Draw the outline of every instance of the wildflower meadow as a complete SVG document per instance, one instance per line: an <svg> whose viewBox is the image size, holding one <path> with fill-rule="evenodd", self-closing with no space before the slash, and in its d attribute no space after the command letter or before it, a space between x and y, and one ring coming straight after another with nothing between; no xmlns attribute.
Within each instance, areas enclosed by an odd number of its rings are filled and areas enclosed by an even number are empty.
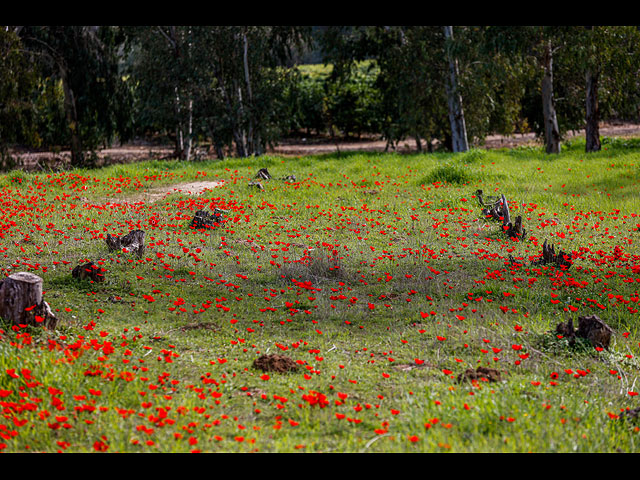
<svg viewBox="0 0 640 480"><path fill-rule="evenodd" d="M432 154L352 153L289 158L275 156L186 162L154 159L99 168L32 172L13 170L0 177L0 265L4 278L21 271L41 277L44 297L57 321L55 326L15 324L5 318L0 326L0 452L302 452L365 453L386 452L637 452L640 447L640 235L640 142L605 138L601 152L584 154L584 142L569 142L560 154L549 155L534 147ZM557 325L595 315L612 330L607 346L559 333ZM505 195L511 217L520 216L526 236L506 236L502 223L485 215L477 191L488 197ZM144 231L144 249L137 254L126 248L109 249L106 235L119 238L135 230ZM214 224L193 228L192 219L197 211L222 212ZM566 263L542 262L544 243L562 252ZM91 262L99 276L77 278L72 269ZM270 176L255 178L261 168Z"/></svg>

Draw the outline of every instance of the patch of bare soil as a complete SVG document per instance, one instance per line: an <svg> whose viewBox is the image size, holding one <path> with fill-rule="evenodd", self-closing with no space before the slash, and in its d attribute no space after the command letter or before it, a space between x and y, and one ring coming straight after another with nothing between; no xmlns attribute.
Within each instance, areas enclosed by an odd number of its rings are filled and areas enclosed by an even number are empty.
<svg viewBox="0 0 640 480"><path fill-rule="evenodd" d="M497 382L501 381L501 375L499 371L495 369L480 366L476 370L468 369L457 377L457 382L480 380L491 382Z"/></svg>
<svg viewBox="0 0 640 480"><path fill-rule="evenodd" d="M152 198L159 197L163 197L175 193L197 196L201 195L206 192L218 187L224 184L224 181L199 181L197 182L185 183L155 188L144 193Z"/></svg>
<svg viewBox="0 0 640 480"><path fill-rule="evenodd" d="M270 372L285 373L291 371L295 371L298 369L298 365L291 358L284 355L276 354L269 355L264 355L256 359L253 364L254 368Z"/></svg>

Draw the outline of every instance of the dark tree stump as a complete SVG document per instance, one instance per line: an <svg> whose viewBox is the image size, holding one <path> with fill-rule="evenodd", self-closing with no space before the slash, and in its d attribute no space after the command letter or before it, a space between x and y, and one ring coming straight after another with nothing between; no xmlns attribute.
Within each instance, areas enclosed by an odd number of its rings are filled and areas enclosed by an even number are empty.
<svg viewBox="0 0 640 480"><path fill-rule="evenodd" d="M190 223L189 227L195 229L211 229L222 223L223 218L222 215L223 211L219 209L215 209L213 214L204 210L198 210L194 215Z"/></svg>
<svg viewBox="0 0 640 480"><path fill-rule="evenodd" d="M105 269L96 265L92 261L84 264L76 266L72 271L72 276L77 279L82 280L89 280L98 283L102 283L106 280L104 275Z"/></svg>
<svg viewBox="0 0 640 480"><path fill-rule="evenodd" d="M14 325L21 325L43 326L48 329L55 329L58 320L47 303L42 299L43 279L36 275L28 272L17 272L4 279L0 284L0 317Z"/></svg>
<svg viewBox="0 0 640 480"><path fill-rule="evenodd" d="M580 317L577 330L574 330L571 318L565 323L560 323L556 329L556 333L562 335L568 339L570 345L574 345L576 336L587 340L595 347L608 349L610 344L611 336L614 330L596 315Z"/></svg>
<svg viewBox="0 0 640 480"><path fill-rule="evenodd" d="M272 178L272 177L266 168L261 168L257 173L255 177L254 178L262 179L264 180L268 180Z"/></svg>
<svg viewBox="0 0 640 480"><path fill-rule="evenodd" d="M145 250L144 239L145 233L141 230L134 230L121 237L114 237L107 233L106 243L110 251L119 251L125 249L129 252L134 253L138 256L141 257Z"/></svg>
<svg viewBox="0 0 640 480"><path fill-rule="evenodd" d="M501 221L503 225L507 225L511 222L508 204L505 196L503 193L500 197L492 196L484 196L483 191L479 189L475 193L477 199L482 208L483 206L482 213L483 217L496 221Z"/></svg>
<svg viewBox="0 0 640 480"><path fill-rule="evenodd" d="M545 239L543 247L542 257L532 262L532 265L539 265L554 264L564 269L568 269L572 264L572 259L571 255L566 253L561 250L556 254L554 245L548 245Z"/></svg>
<svg viewBox="0 0 640 480"><path fill-rule="evenodd" d="M522 226L522 216L517 216L514 223L510 223L505 227L505 231L507 236L515 240L524 240L526 237L526 230Z"/></svg>
<svg viewBox="0 0 640 480"><path fill-rule="evenodd" d="M611 336L613 331L609 326L596 315L595 314L590 316L579 317L579 322L576 336L588 339L594 347L609 348Z"/></svg>

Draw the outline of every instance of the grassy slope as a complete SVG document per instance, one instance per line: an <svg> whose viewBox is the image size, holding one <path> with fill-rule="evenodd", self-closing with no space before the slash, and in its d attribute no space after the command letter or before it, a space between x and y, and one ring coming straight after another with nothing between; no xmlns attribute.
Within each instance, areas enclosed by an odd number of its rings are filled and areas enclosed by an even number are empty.
<svg viewBox="0 0 640 480"><path fill-rule="evenodd" d="M187 164L154 161L99 170L30 175L14 171L4 177L2 196L4 274L24 269L43 277L46 299L62 320L56 332L5 327L0 344L0 448L5 451L237 451L284 452L433 451L478 452L638 451L638 423L619 415L625 408L638 408L638 290L639 166L637 143L610 140L601 153L586 155L580 142L554 157L529 149L412 156L359 154L296 159L266 158ZM616 330L611 348L600 352L581 342L572 348L552 333L560 321L596 313ZM473 194L479 187L489 194L505 193L513 214L522 214L529 237L523 243L505 240L497 225L483 220ZM140 194L148 188L197 180L225 180L225 185L197 198L174 194L152 204ZM146 231L147 250L142 259L108 252L103 237L123 234L137 227ZM540 255L544 239L577 257L569 271L529 266L531 256ZM230 211L225 225L208 233L186 228L195 210L218 207ZM253 369L254 359L277 352L298 361L298 371L283 374ZM107 270L104 284L81 283L71 279L70 270L85 259L101 263ZM500 370L501 382L457 383L457 374L480 365ZM262 166L274 176L261 191L247 185ZM523 265L512 269L506 261L510 254ZM293 173L297 182L278 180Z"/></svg>

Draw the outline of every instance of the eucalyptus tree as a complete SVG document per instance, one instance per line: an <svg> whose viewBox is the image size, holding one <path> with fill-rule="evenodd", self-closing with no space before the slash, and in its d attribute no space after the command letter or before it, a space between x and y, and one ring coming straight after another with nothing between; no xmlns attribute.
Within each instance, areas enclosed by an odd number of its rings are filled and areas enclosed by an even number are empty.
<svg viewBox="0 0 640 480"><path fill-rule="evenodd" d="M459 69L458 60L450 45L454 41L453 26L444 26L444 35L447 42L445 46L445 50L448 64L448 77L445 83L446 87L449 121L451 126L452 146L453 152L463 152L469 150L467 132L461 93L458 85Z"/></svg>
<svg viewBox="0 0 640 480"><path fill-rule="evenodd" d="M498 53L514 60L527 62L537 69L538 92L541 109L541 119L534 118L530 120L537 132L544 137L546 153L559 153L561 149L561 129L557 113L555 76L556 72L555 58L567 41L567 32L570 27L558 26L486 26L485 31L485 39L484 46L488 52Z"/></svg>
<svg viewBox="0 0 640 480"><path fill-rule="evenodd" d="M572 72L578 76L575 80L577 92L582 92L584 103L583 120L585 128L585 148L587 152L599 151L601 147L599 128L599 121L610 114L624 115L629 113L637 115L638 103L638 74L640 70L640 34L637 26L576 26L571 29L571 40L567 45L562 61L566 62Z"/></svg>
<svg viewBox="0 0 640 480"><path fill-rule="evenodd" d="M142 112L146 112L145 124L157 127L173 125L177 157L190 160L193 140L196 135L210 136L220 156L225 148L233 144L239 157L262 154L267 143L277 138L280 123L284 123L281 107L282 92L288 77L287 63L291 57L293 47L305 41L307 31L306 27L286 26L198 26L162 27L157 26L136 28L137 46L132 61L131 71L136 83Z"/></svg>
<svg viewBox="0 0 640 480"><path fill-rule="evenodd" d="M378 87L382 95L381 126L384 137L392 144L406 137L415 137L417 148L421 149L422 139L426 139L428 149L438 142L453 151L465 151L473 143L481 142L486 135L495 131L510 133L518 122L521 81L524 70L519 62L512 62L510 57L482 48L485 32L481 27L406 26L389 26L351 27L330 27L325 38L327 61L332 62L339 73L349 72L350 62L366 59L377 62L379 68Z"/></svg>
<svg viewBox="0 0 640 480"><path fill-rule="evenodd" d="M131 134L130 121L130 97L128 88L119 71L119 53L126 40L119 27L99 26L24 26L19 28L19 35L25 47L34 55L43 81L61 82L64 96L64 109L71 150L71 159L74 166L85 165L87 158L86 153L96 149L99 145L110 142L117 136L124 140Z"/></svg>
<svg viewBox="0 0 640 480"><path fill-rule="evenodd" d="M20 28L5 26L0 29L0 63L2 67L0 71L0 159L3 167L9 166L11 162L8 156L8 148L10 144L23 140L29 143L37 143L37 132L35 128L34 107L31 98L37 83L37 75L32 63L26 53L17 34Z"/></svg>
<svg viewBox="0 0 640 480"><path fill-rule="evenodd" d="M135 113L137 129L167 132L174 142L174 157L189 160L192 152L194 125L193 113L198 79L196 73L196 52L198 48L192 27L184 26L141 26L130 28L133 39L133 45L128 62L128 73L131 77L135 90L136 106Z"/></svg>

